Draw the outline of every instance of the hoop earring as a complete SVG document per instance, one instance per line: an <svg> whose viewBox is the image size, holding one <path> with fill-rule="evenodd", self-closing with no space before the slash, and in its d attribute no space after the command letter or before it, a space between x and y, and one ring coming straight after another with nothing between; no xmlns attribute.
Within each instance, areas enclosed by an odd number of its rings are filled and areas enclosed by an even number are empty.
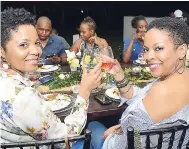
<svg viewBox="0 0 189 149"><path fill-rule="evenodd" d="M178 63L177 67L175 64L175 72L179 73L180 74L182 74L183 73L185 69L185 65L184 58L181 59L182 58L177 59ZM182 59L183 63L177 70L177 68L179 65L179 61L181 61ZM184 69L180 72L180 69L182 68Z"/></svg>

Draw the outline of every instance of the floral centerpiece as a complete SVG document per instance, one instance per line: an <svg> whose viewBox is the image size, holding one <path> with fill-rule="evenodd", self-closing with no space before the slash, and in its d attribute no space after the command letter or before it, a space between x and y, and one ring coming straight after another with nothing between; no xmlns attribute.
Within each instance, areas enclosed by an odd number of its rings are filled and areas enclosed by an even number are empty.
<svg viewBox="0 0 189 149"><path fill-rule="evenodd" d="M79 61L76 56L74 51L70 52L69 50L66 50L67 57L67 61L69 62L71 70L75 70L76 72L77 68L78 66L79 68Z"/></svg>

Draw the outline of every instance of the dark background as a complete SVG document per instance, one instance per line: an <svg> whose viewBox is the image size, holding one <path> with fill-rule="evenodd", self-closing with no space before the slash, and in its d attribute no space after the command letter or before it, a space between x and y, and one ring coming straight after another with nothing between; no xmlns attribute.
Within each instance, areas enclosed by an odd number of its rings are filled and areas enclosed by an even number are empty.
<svg viewBox="0 0 189 149"><path fill-rule="evenodd" d="M118 51L122 48L123 40L123 16L130 16L143 15L147 17L159 17L168 16L170 12L174 12L176 9L180 9L186 12L189 12L189 1L145 1L51 1L33 1L35 2L29 1L1 1L1 10L2 10L8 7L23 7L33 13L38 17L41 16L45 16L49 17L52 21L53 27L57 29L61 36L65 37L65 39L70 43L68 44L72 45L72 35L78 33L77 28L79 27L79 23L83 20L83 18L87 16L91 16L96 22L97 26L97 35L106 39L111 46L113 46L114 51ZM116 54L116 58L119 54ZM80 11L83 10L83 13Z"/></svg>

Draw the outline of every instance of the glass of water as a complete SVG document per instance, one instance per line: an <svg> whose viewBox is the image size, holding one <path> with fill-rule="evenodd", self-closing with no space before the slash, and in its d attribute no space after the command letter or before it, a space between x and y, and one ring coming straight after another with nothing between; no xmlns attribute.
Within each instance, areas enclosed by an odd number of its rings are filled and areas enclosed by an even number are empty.
<svg viewBox="0 0 189 149"><path fill-rule="evenodd" d="M72 88L73 94L77 96L79 94L80 82L78 81L73 81L72 86Z"/></svg>

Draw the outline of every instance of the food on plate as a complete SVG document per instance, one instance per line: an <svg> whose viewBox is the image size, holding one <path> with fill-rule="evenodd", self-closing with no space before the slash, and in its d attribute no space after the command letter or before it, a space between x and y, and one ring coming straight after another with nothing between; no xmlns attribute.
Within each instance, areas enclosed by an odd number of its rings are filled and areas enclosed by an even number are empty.
<svg viewBox="0 0 189 149"><path fill-rule="evenodd" d="M149 68L150 67L145 67L137 66L135 67L129 68L125 68L124 73L126 77L127 75L127 77L129 80L130 81L134 84L145 83L146 81L146 83L151 82L156 79L151 75Z"/></svg>
<svg viewBox="0 0 189 149"><path fill-rule="evenodd" d="M117 87L112 87L114 88L107 89L105 92L106 95L111 98L116 99L120 99L120 95L119 91Z"/></svg>

